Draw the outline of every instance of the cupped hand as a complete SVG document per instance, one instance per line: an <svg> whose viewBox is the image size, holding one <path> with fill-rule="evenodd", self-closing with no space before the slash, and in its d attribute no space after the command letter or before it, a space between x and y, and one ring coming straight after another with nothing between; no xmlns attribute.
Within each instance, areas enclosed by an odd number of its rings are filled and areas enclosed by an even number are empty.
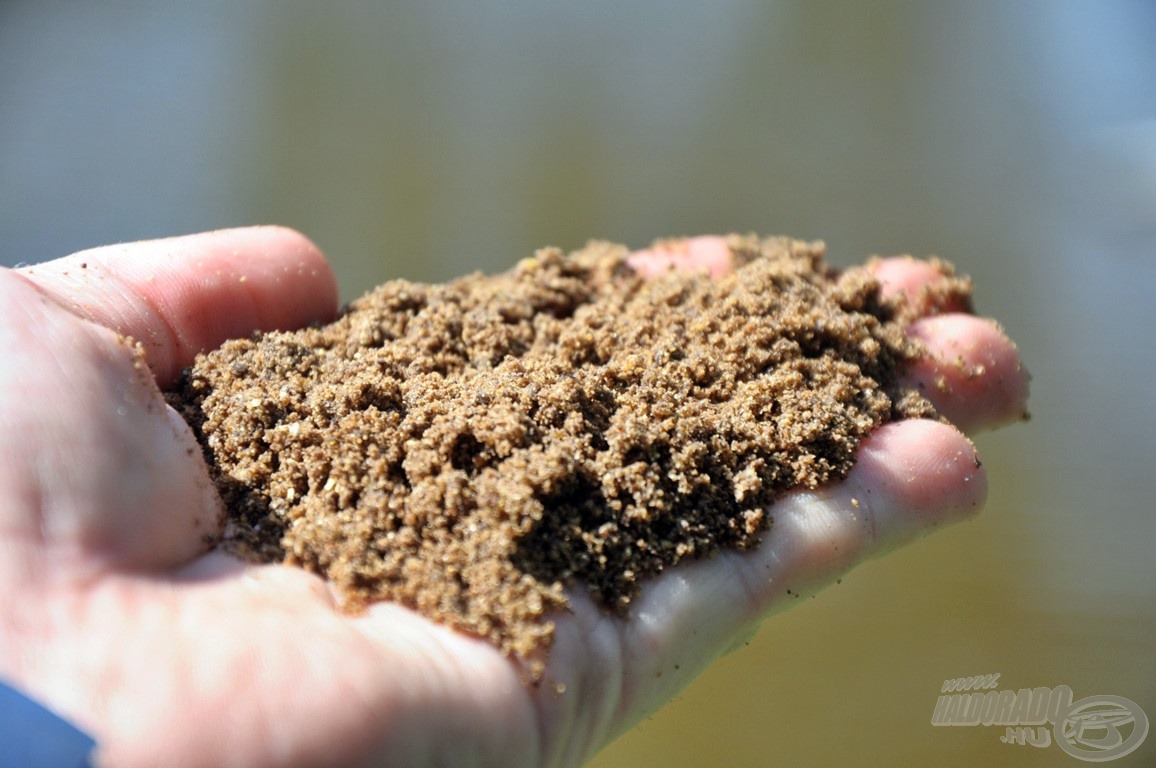
<svg viewBox="0 0 1156 768"><path fill-rule="evenodd" d="M336 282L314 245L288 229L251 228L97 249L31 268L0 273L0 675L95 735L98 764L117 766L497 765L577 765L664 702L715 658L746 638L761 619L832 582L852 566L981 509L986 489L982 465L965 434L944 424L915 420L884 425L861 446L856 467L844 482L817 492L794 492L774 504L774 525L759 548L674 567L643 587L625 618L606 616L582 594L573 595L573 614L561 616L542 685L526 686L519 668L486 643L441 627L396 604L378 603L361 616L344 615L324 581L294 567L249 565L207 549L223 513L194 438L159 394L199 352L260 329L293 328L335 316ZM964 432L993 427L1021 417L1027 380L1013 344L989 321L953 312L917 320L911 330L930 351L910 375ZM639 268L681 262L717 272L728 268L726 247L719 238L698 238L666 252L637 255ZM921 262L896 258L874 267L886 291L913 296L937 275Z"/></svg>

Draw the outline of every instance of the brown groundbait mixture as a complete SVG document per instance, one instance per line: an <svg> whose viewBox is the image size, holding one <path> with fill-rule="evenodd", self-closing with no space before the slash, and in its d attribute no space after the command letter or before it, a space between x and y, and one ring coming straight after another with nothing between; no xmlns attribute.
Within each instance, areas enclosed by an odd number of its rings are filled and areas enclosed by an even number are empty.
<svg viewBox="0 0 1156 768"><path fill-rule="evenodd" d="M356 301L331 325L234 341L200 358L168 396L197 434L229 512L223 547L256 559L297 564L332 581L353 607L375 600L394 600L455 628L478 635L522 660L549 644L553 630L548 614L567 608L564 587L582 585L612 612L626 609L641 580L683 559L709 556L721 547L753 547L768 528L775 498L794 487L812 488L847 475L860 440L889 419L936 415L922 395L898 388L897 377L919 348L903 334L909 311L880 300L877 283L863 267L838 272L822 263L823 245L782 239L729 238L738 269L723 280L676 272L645 282L625 263L626 248L598 242L570 255L546 248L502 276L471 275L441 286L392 281ZM971 286L942 265L945 287L931 301L941 306L968 296Z"/></svg>

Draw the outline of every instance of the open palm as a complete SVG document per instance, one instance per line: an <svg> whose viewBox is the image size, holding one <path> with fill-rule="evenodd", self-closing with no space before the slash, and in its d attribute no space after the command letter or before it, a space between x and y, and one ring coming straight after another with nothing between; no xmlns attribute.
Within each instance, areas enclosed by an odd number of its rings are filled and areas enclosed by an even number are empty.
<svg viewBox="0 0 1156 768"><path fill-rule="evenodd" d="M795 493L775 503L773 528L760 548L675 567L645 586L625 619L602 615L584 595L573 595L574 613L561 617L543 684L526 687L516 666L482 641L448 630L396 605L381 602L359 617L342 614L324 581L292 567L248 565L207 548L220 523L220 504L194 439L159 394L199 352L258 329L292 328L335 315L336 285L322 255L301 235L278 228L253 228L99 249L23 270L0 273L0 674L95 735L101 764L133 766L462 765L577 765L668 698L713 659L746 637L763 617L832 581L856 563L979 510L985 495L984 471L964 434L944 424L916 420L885 425L861 446L857 466L843 483L818 492ZM920 319L912 328L932 352L910 375L925 384L942 410L965 432L998 425L1021 415L1027 382L1014 347L993 324L965 314ZM914 295L935 273L919 261L889 260L875 267L887 290ZM697 264L717 264L719 243L706 238L689 244L689 258Z"/></svg>

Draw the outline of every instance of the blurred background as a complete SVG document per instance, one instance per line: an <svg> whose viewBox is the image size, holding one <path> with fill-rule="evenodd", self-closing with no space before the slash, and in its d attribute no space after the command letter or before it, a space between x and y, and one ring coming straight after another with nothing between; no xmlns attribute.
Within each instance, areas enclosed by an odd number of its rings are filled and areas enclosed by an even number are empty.
<svg viewBox="0 0 1156 768"><path fill-rule="evenodd" d="M41 261L100 244L269 221L309 234L335 262L345 301L391 277L441 281L471 270L498 271L546 243L573 249L596 237L642 246L659 236L738 231L824 239L833 262L848 265L874 253L940 254L976 279L978 309L1003 321L1033 373L1032 421L978 439L992 487L985 515L851 573L841 584L766 624L748 647L721 660L670 705L600 754L594 766L942 765L1076 765L1057 748L1000 743L1001 727L931 727L931 715L944 679L1000 672L1000 688L1070 685L1076 698L1107 693L1132 699L1156 721L1156 480L1153 468L1156 290L1156 5L1149 2L756 2L581 2L442 0L380 3L328 2L77 3L0 0L0 265ZM1112 765L1156 765L1156 733L1136 752Z"/></svg>

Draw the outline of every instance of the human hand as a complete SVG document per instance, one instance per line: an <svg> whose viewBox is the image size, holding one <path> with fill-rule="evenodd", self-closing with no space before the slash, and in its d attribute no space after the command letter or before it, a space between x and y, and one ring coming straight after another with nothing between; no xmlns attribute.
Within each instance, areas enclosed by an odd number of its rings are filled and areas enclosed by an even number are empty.
<svg viewBox="0 0 1156 768"><path fill-rule="evenodd" d="M257 227L98 249L21 271L0 270L0 586L0 678L8 679L95 735L101 765L576 765L663 703L715 658L743 640L763 618L834 580L853 565L979 510L986 492L983 471L967 438L947 425L915 420L884 425L861 446L856 467L844 482L817 492L795 492L775 503L774 526L758 549L678 566L642 587L625 619L605 615L583 594L572 595L573 614L559 617L543 686L526 687L517 666L485 642L451 631L395 604L379 603L360 616L343 615L326 583L295 567L246 564L205 548L219 525L220 504L194 439L159 394L199 352L256 329L291 328L334 316L335 280L314 245L287 230ZM1027 381L1014 347L991 322L952 313L917 321L912 329L933 355L911 372L945 414L967 432L1020 417ZM888 259L875 267L887 290L915 295L935 274L919 261ZM677 261L722 270L727 264L721 240L691 240L680 255L648 253L637 264ZM111 328L144 343L144 359Z"/></svg>

